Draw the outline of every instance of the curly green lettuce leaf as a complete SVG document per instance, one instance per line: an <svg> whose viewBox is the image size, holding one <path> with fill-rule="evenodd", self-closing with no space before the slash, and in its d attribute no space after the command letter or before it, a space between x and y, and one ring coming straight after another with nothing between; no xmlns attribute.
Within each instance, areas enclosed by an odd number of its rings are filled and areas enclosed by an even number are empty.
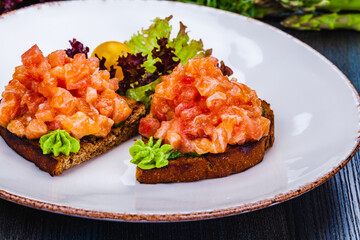
<svg viewBox="0 0 360 240"><path fill-rule="evenodd" d="M158 78L157 80L151 83L140 87L128 89L126 92L126 96L137 101L139 101L145 104L147 108L150 108L152 97L152 96L155 92L155 89L158 84L161 83L161 78Z"/></svg>
<svg viewBox="0 0 360 240"><path fill-rule="evenodd" d="M159 47L157 39L165 38L169 39L172 29L172 27L169 22L172 18L172 14L170 16L164 19L156 18L151 26L147 29L142 29L142 31L137 33L132 36L130 40L124 43L129 47L133 54L142 53L143 56L147 55L148 57L147 61L145 61L143 65L147 71L152 72L152 73L156 71L155 63L157 62L157 58L152 53L153 49ZM180 21L180 28L178 33L176 37L168 41L168 48L174 48L174 52L178 59L180 59L181 63L186 64L188 59L197 56L208 56L211 54L211 50L204 50L202 41L191 40L186 30L187 27Z"/></svg>
<svg viewBox="0 0 360 240"><path fill-rule="evenodd" d="M143 65L147 71L152 72L156 71L156 67L154 65L156 60L151 57L151 53L154 48L158 47L157 40L160 38L169 38L171 33L172 27L169 22L173 16L170 16L164 19L156 18L151 26L147 29L143 29L138 33L133 35L130 40L124 43L129 47L133 54L142 53L143 56L147 55L148 57L147 61L145 61Z"/></svg>
<svg viewBox="0 0 360 240"><path fill-rule="evenodd" d="M152 136L146 144L141 140L137 140L133 146L129 150L130 154L132 157L131 163L136 164L140 168L146 170L156 168L160 168L168 165L168 156L172 149L172 146L168 144L161 145L162 140L158 139L154 145L153 138Z"/></svg>
<svg viewBox="0 0 360 240"><path fill-rule="evenodd" d="M211 55L211 49L207 50L204 50L204 47L201 39L197 41L195 40L191 40L190 42L190 37L188 36L188 32L186 32L186 28L187 28L181 21L180 24L180 28L178 33L176 37L169 42L169 46L175 49L175 54L180 60L183 65L187 64L188 59L192 58L196 56L201 57L206 57Z"/></svg>
<svg viewBox="0 0 360 240"><path fill-rule="evenodd" d="M203 57L211 56L211 49L205 51L202 41L191 40L186 30L186 26L180 22L180 29L176 37L171 40L169 40L172 28L169 22L173 16L170 16L164 19L156 18L148 29L143 29L138 33L133 35L129 41L125 42L132 52L125 57L120 57L117 64L122 68L124 76L123 80L119 82L119 88L118 92L124 93L128 96L137 100L140 99L149 107L153 88L152 82L157 81L162 76L171 73L178 64L180 62L185 65L189 59L196 56ZM140 88L139 91L135 89Z"/></svg>
<svg viewBox="0 0 360 240"><path fill-rule="evenodd" d="M43 154L48 154L52 153L54 156L58 156L61 153L65 155L69 155L71 151L72 152L75 153L79 151L80 149L80 141L70 136L70 134L64 130L59 130L59 129L42 136L39 141Z"/></svg>

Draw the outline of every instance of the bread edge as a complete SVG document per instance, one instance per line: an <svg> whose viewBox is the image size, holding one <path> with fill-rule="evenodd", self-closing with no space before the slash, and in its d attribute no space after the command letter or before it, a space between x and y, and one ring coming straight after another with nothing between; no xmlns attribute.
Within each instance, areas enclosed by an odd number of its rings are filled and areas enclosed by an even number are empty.
<svg viewBox="0 0 360 240"><path fill-rule="evenodd" d="M21 138L8 131L5 127L0 127L0 134L3 138L9 147L13 149L17 153L26 159L32 162L42 170L47 172L53 176L60 175L64 171L103 153L113 148L123 142L137 135L140 119L146 115L146 109L145 105L141 103L126 97L124 97L132 111L131 114L121 127L112 128L111 132L105 138L87 137L80 140L80 150L76 153L71 153L67 156L62 154L56 157L52 154L44 155L40 146L38 140L29 140L25 138Z"/></svg>

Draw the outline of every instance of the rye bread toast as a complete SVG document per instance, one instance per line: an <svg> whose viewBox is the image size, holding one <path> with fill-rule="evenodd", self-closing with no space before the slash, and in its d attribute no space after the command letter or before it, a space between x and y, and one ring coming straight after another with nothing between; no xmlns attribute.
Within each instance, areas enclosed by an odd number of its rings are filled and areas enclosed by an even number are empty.
<svg viewBox="0 0 360 240"><path fill-rule="evenodd" d="M274 141L274 114L269 105L266 101L262 101L262 108L265 110L263 115L271 121L269 134L256 142L247 143L243 145L229 145L224 153L216 154L209 153L198 157L183 157L172 160L169 160L169 164L165 167L148 170L144 170L138 167L136 170L136 179L141 183L149 184L179 182L190 182L205 179L215 178L228 176L228 175L241 172L261 162L264 156L266 150L272 146Z"/></svg>
<svg viewBox="0 0 360 240"><path fill-rule="evenodd" d="M29 140L25 138L20 138L10 132L5 128L1 127L0 134L8 145L20 155L26 159L36 164L41 169L49 173L53 176L56 175L60 175L63 171L99 155L107 151L134 136L138 134L138 130L140 119L145 116L146 112L145 105L129 98L125 97L124 98L132 110L131 114L120 127L114 127L111 131L105 138L85 137L81 139L80 143L81 149L76 153L71 153L67 156L62 154L56 157L50 154L46 155L43 154L38 140Z"/></svg>

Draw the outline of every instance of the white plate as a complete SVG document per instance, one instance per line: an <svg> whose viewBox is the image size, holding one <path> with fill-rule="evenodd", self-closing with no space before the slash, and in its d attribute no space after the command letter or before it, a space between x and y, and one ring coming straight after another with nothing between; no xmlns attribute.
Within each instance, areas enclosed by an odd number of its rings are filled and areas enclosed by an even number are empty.
<svg viewBox="0 0 360 240"><path fill-rule="evenodd" d="M41 171L33 164L21 158L0 139L0 196L5 199L44 210L84 217L130 221L176 221L220 217L266 207L299 195L319 185L340 170L356 151L359 143L359 96L349 80L331 63L318 53L298 40L272 27L255 20L231 13L194 5L169 2L137 1L94 1L66 2L38 5L0 16L0 79L1 91L10 79L16 65L20 65L20 55L35 43L48 55L52 50L69 48L68 40L74 37L92 49L101 42L112 40L123 41L142 28L150 25L150 21L156 17L174 16L172 22L176 33L179 20L186 24L193 39L202 38L206 48L213 48L213 55L225 61L234 71L237 78L257 91L259 96L271 103L275 113L276 123L275 143L260 164L242 173L223 178L189 183L143 185L135 182L135 167L129 163L130 157L128 149L133 143L133 139L105 154L55 177Z"/></svg>

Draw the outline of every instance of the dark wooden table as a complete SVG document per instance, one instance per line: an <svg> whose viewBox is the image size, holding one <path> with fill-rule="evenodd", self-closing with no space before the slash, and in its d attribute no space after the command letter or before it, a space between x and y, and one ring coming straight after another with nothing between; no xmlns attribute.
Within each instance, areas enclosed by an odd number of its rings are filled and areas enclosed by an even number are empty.
<svg viewBox="0 0 360 240"><path fill-rule="evenodd" d="M216 219L190 222L170 223L134 223L102 221L66 216L37 210L22 206L0 199L0 239L158 239L202 239L206 240L211 239L360 239L360 157L358 152L343 169L332 178L317 188L294 199L265 209L239 215ZM285 31L308 44L324 55L344 72L359 92L360 89L360 33L351 31L303 32L283 29L275 20L268 20L267 22Z"/></svg>

